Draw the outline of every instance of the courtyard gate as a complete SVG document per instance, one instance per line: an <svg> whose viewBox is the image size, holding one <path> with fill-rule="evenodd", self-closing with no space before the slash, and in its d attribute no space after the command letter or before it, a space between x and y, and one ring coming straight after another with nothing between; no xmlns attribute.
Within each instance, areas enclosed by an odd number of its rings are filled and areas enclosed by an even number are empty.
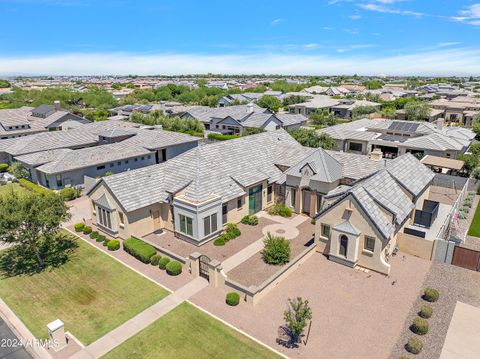
<svg viewBox="0 0 480 359"><path fill-rule="evenodd" d="M209 268L210 258L205 255L201 255L199 258L199 272L200 276L206 278L208 281L209 279Z"/></svg>
<svg viewBox="0 0 480 359"><path fill-rule="evenodd" d="M480 252L470 249L462 247L456 246L455 247L453 254L452 264L471 270L480 271Z"/></svg>

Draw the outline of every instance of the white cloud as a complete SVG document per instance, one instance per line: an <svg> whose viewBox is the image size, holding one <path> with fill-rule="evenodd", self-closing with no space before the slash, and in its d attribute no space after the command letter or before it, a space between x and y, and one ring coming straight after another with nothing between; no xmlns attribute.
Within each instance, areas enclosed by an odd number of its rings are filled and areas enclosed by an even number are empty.
<svg viewBox="0 0 480 359"><path fill-rule="evenodd" d="M304 48L309 49L315 49L320 47L320 45L316 43L308 43L310 44L306 44L305 43Z"/></svg>
<svg viewBox="0 0 480 359"><path fill-rule="evenodd" d="M272 20L270 24L272 25L276 25L285 21L285 20L281 18L277 18L277 19Z"/></svg>
<svg viewBox="0 0 480 359"><path fill-rule="evenodd" d="M460 42L442 42L437 44L437 47L449 47L459 45L462 43Z"/></svg>
<svg viewBox="0 0 480 359"><path fill-rule="evenodd" d="M452 20L469 24L475 26L480 26L480 3L476 3L469 6L463 10L461 11L459 16L454 16L450 18Z"/></svg>
<svg viewBox="0 0 480 359"><path fill-rule="evenodd" d="M392 56L380 56L376 54L356 55L358 54L320 55L313 54L307 55L266 53L210 55L194 54L141 54L119 53L63 54L26 57L0 57L0 68L3 75L29 74L34 75L98 75L116 74L120 75L135 74L141 75L158 74L223 73L271 73L316 75L323 74L332 75L340 73L374 75L382 73L390 75L480 75L480 50L465 49L443 49L413 54Z"/></svg>
<svg viewBox="0 0 480 359"><path fill-rule="evenodd" d="M358 14L355 14L348 17L353 20L358 20L362 18L362 16Z"/></svg>

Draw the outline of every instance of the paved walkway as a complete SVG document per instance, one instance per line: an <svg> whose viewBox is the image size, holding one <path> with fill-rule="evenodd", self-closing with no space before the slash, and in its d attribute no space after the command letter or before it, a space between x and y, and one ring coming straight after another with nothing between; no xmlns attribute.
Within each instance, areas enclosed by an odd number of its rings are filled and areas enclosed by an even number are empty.
<svg viewBox="0 0 480 359"><path fill-rule="evenodd" d="M461 302L457 302L455 309L447 334L440 358L441 359L477 359L480 355L480 308L475 307Z"/></svg>
<svg viewBox="0 0 480 359"><path fill-rule="evenodd" d="M97 358L104 355L157 320L183 302L209 285L205 279L198 277L160 301L142 312L102 337L71 357L77 359Z"/></svg>
<svg viewBox="0 0 480 359"><path fill-rule="evenodd" d="M286 218L278 216L271 216L265 212L260 212L259 216L278 222L278 224L267 225L262 231L265 236L269 232L275 235L280 235L288 239L292 239L299 235L299 230L295 228L310 218L308 217L298 215L292 218ZM223 271L225 274L250 258L263 249L264 245L263 243L264 237L263 235L262 237L243 249L222 262Z"/></svg>
<svg viewBox="0 0 480 359"><path fill-rule="evenodd" d="M1 343L0 348L0 359L25 359L32 358L21 344L19 339L12 331L0 317L0 339L7 342Z"/></svg>

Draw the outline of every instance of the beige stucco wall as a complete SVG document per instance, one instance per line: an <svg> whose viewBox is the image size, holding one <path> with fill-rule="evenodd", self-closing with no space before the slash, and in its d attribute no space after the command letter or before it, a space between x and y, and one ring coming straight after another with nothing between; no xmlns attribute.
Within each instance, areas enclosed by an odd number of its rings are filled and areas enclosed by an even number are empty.
<svg viewBox="0 0 480 359"><path fill-rule="evenodd" d="M341 202L318 218L316 222L315 236L315 240L317 244L317 250L328 255L338 255L338 253L332 253L332 248L339 248L329 243L334 240L338 242L340 234L332 231L331 238L328 239L321 237L321 224L329 224L331 229L335 226L345 221L348 215L348 220L360 233L357 239L358 243L357 251L356 255L357 265L374 270L381 273L388 274L391 266L386 262L384 253L387 245L387 241L381 239L379 233L350 195ZM375 238L375 248L373 253L368 251L364 250L364 239L366 235ZM349 240L348 247L356 245ZM348 209L352 210L349 216ZM346 234L350 238L354 236ZM392 243L389 250L392 251Z"/></svg>
<svg viewBox="0 0 480 359"><path fill-rule="evenodd" d="M432 256L434 241L424 239L414 236L400 232L397 236L397 242L399 250L405 253L413 255L422 258L430 260Z"/></svg>

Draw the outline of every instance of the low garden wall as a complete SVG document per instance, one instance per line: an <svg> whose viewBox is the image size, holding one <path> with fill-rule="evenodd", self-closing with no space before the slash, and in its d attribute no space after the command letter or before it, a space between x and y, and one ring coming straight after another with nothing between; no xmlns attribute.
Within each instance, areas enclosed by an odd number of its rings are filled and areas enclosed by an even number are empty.
<svg viewBox="0 0 480 359"><path fill-rule="evenodd" d="M397 236L397 243L399 250L405 253L409 254L425 259L430 260L432 256L434 241L428 240L411 235L405 233L399 232Z"/></svg>

